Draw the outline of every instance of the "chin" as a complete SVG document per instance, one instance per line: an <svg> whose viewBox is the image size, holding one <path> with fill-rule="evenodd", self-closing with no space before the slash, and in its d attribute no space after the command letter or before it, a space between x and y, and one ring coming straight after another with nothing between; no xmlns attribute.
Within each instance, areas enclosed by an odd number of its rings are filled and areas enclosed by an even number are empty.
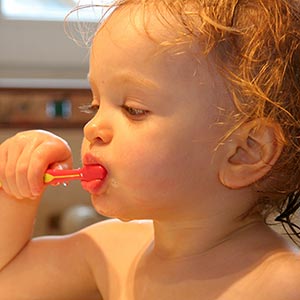
<svg viewBox="0 0 300 300"><path fill-rule="evenodd" d="M101 205L98 204L93 202L94 209L98 212L97 213L105 217L113 219L118 219L124 222L128 222L133 220L134 219L127 216L123 216L115 210L113 211L106 207L106 208Z"/></svg>
<svg viewBox="0 0 300 300"><path fill-rule="evenodd" d="M101 215L108 218L119 219L120 221L127 222L137 220L152 219L149 214L140 211L136 211L136 210L137 209L131 208L127 205L123 203L115 201L114 200L110 198L106 198L105 195L100 196L92 195L91 198L92 203L95 210Z"/></svg>

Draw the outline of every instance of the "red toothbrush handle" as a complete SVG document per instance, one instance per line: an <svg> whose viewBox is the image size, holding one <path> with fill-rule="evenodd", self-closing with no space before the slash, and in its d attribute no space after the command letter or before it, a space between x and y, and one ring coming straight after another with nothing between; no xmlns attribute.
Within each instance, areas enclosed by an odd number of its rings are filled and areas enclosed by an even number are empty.
<svg viewBox="0 0 300 300"><path fill-rule="evenodd" d="M107 172L105 168L103 166L99 165L87 165L82 168L76 169L63 170L57 169L48 169L44 175L44 182L47 184L53 184L53 185L70 181L71 180L81 180L86 181L99 180L103 180L106 176ZM2 185L0 181L0 189Z"/></svg>
<svg viewBox="0 0 300 300"><path fill-rule="evenodd" d="M99 179L101 180L105 178L107 172L106 172L105 168L100 165L87 165L82 168L67 170L51 169L47 170L44 176L44 182L47 184L54 184L63 183L72 180L80 180L89 181Z"/></svg>
<svg viewBox="0 0 300 300"><path fill-rule="evenodd" d="M63 183L72 180L79 179L83 176L82 175L81 169L73 170L66 170L52 169L48 169L44 175L44 182L47 184L52 184L54 185L59 183Z"/></svg>

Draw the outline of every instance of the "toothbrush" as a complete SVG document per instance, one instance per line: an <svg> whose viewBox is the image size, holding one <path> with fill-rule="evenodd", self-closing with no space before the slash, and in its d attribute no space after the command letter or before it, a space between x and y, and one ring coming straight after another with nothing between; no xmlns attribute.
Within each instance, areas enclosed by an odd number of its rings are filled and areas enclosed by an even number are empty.
<svg viewBox="0 0 300 300"><path fill-rule="evenodd" d="M44 175L44 183L46 184L57 185L55 184L65 183L71 180L91 181L94 180L103 180L105 177L107 173L106 169L103 166L99 165L85 165L84 167L77 169L64 170L54 169L48 169ZM2 186L0 181L0 187Z"/></svg>
<svg viewBox="0 0 300 300"><path fill-rule="evenodd" d="M44 175L44 183L49 184L54 184L64 183L71 180L79 180L84 181L101 180L105 178L107 172L106 172L105 168L100 165L85 165L84 167L77 169L66 170L52 169L48 169Z"/></svg>

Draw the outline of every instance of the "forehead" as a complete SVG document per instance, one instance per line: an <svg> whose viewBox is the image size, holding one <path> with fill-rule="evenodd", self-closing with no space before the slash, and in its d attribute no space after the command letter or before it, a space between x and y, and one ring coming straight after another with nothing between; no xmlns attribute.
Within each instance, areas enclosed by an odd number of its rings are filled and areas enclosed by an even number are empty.
<svg viewBox="0 0 300 300"><path fill-rule="evenodd" d="M178 44L172 42L178 40L181 35L179 26L175 23L174 19L167 20L167 16L163 21L156 13L151 13L151 8L144 9L139 6L130 5L118 8L113 13L100 28L96 34L93 42L91 54L91 73L94 67L101 68L110 61L111 67L116 66L126 68L129 64L131 68L136 66L139 68L144 65L144 73L159 66L160 77L164 72L168 72L168 77L177 72L192 74L194 75L199 73L199 66L201 70L199 74L203 74L203 66L207 64L206 60L198 54L201 52L199 45L190 41L183 42Z"/></svg>
<svg viewBox="0 0 300 300"><path fill-rule="evenodd" d="M157 9L152 8L151 6L143 7L143 5L135 5L134 4L122 6L117 8L102 25L99 29L97 35L102 35L105 31L110 33L111 36L121 41L125 41L131 38L135 38L137 35L141 38L145 38L148 42L152 41L153 46L162 45L166 46L166 42L178 38L179 34L178 30L179 28L179 23L174 21L173 17L166 15L162 16L162 14L157 12Z"/></svg>
<svg viewBox="0 0 300 300"><path fill-rule="evenodd" d="M116 8L99 29L98 34L105 30L109 30L115 34L119 32L119 38L125 35L136 34L146 37L162 50L169 50L176 53L181 53L188 49L192 50L196 47L198 53L207 48L207 44L208 34L201 29L203 26L203 21L199 15L195 15L188 4L181 5L172 4L169 8L165 1L151 2L146 4L142 3L136 4L130 3Z"/></svg>

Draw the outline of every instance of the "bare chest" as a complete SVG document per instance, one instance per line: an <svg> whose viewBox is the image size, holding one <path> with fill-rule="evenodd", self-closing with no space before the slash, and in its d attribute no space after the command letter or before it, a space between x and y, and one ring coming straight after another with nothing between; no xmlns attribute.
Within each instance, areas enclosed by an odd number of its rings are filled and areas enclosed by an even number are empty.
<svg viewBox="0 0 300 300"><path fill-rule="evenodd" d="M184 276L177 274L153 277L151 273L142 275L138 272L127 270L126 274L117 272L111 282L109 292L102 300L193 300L236 300L247 299L251 300L282 299L273 296L276 292L268 287L266 289L261 281L257 275L233 274L223 277L200 276L201 278L187 274L180 274Z"/></svg>
<svg viewBox="0 0 300 300"><path fill-rule="evenodd" d="M102 298L105 300L159 300L234 300L249 299L254 300L276 299L278 298L273 298L273 292L257 289L257 287L249 285L242 287L242 285L224 286L216 285L212 283L202 282L180 282L176 284L161 283L157 283L151 286L147 284L143 286L132 282L122 285L112 285L109 297Z"/></svg>

